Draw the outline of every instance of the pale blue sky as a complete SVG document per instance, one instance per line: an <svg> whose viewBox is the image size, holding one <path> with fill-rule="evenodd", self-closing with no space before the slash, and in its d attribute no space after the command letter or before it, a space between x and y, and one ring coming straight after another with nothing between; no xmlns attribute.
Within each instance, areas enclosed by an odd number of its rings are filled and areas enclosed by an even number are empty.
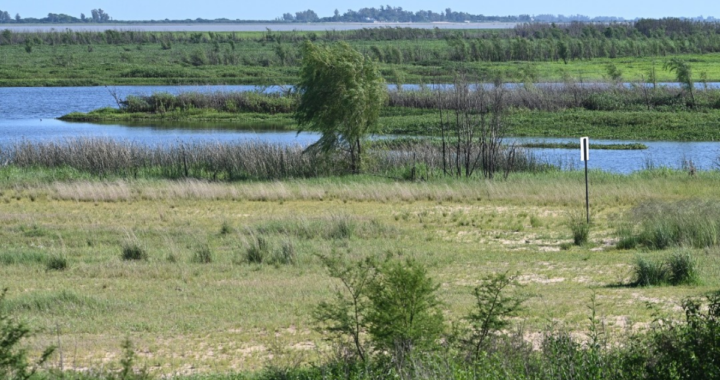
<svg viewBox="0 0 720 380"><path fill-rule="evenodd" d="M349 9L356 10L363 7L377 7L384 5L399 6L406 10L416 11L421 9L439 12L449 7L456 11L463 11L475 14L493 15L544 14L581 14L589 16L615 16L628 18L643 17L680 17L713 16L720 19L720 0L690 0L680 1L658 0L558 0L554 1L520 0L487 1L477 0L466 1L452 0L401 0L385 3L369 0L332 1L328 0L268 0L264 1L234 0L176 0L168 1L146 0L29 0L21 1L0 0L0 10L7 11L13 15L18 13L23 17L44 17L49 13L64 13L79 17L80 13L90 14L92 8L101 8L116 19L129 20L206 18L211 19L225 17L231 19L273 19L287 12L291 13L308 9L314 10L320 17L331 16L335 8L343 12Z"/></svg>

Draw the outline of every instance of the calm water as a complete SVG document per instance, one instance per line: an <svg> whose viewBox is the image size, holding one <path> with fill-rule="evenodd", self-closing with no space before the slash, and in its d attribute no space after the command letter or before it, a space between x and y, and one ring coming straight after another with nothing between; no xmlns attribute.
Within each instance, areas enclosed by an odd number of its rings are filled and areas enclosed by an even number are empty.
<svg viewBox="0 0 720 380"><path fill-rule="evenodd" d="M81 137L93 137L116 138L141 143L153 144L177 141L193 142L212 141L262 140L271 142L307 145L318 139L316 134L279 131L255 130L233 131L215 123L184 125L180 122L160 125L142 124L134 126L120 125L100 125L85 123L67 123L54 119L73 111L87 112L102 107L117 107L111 91L121 98L131 94L149 94L160 91L175 93L186 91L241 91L258 90L252 86L118 86L109 88L96 87L46 88L0 88L0 145L7 145L21 140L52 141ZM720 152L720 142L660 142L595 140L591 138L589 168L625 173L645 168L649 164L657 166L680 167L683 160L691 160L699 169L713 169ZM566 168L581 168L579 150L547 149L534 149L535 153L543 159ZM598 143L624 143L642 142L650 149L639 151L613 151L593 150L592 145ZM521 142L579 142L578 139L566 139L516 138L511 140Z"/></svg>

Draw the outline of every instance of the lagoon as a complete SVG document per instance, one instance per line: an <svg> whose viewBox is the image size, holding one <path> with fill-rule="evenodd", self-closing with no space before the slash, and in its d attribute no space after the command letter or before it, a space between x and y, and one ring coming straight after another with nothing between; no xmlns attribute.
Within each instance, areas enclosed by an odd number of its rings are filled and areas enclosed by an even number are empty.
<svg viewBox="0 0 720 380"><path fill-rule="evenodd" d="M236 141L247 140L286 144L309 145L318 138L318 134L278 130L269 130L265 128L237 130L220 123L185 123L181 122L114 124L72 123L55 120L60 116L74 111L85 112L104 107L118 107L115 97L122 98L132 94L151 94L155 92L179 93L189 91L213 92L218 91L240 91L277 90L284 87L265 88L256 86L118 86L106 87L0 88L0 148L23 140L38 141L60 141L76 138L105 138L120 139L140 144L160 144L180 141L189 143L208 141ZM680 168L690 162L698 169L707 170L716 168L720 154L720 143L711 141L701 142L684 142L625 140L596 140L591 137L589 168L615 172L626 173L651 167L665 167ZM531 149L541 159L569 170L580 169L579 151L560 149ZM628 143L639 142L648 146L648 150L632 151L592 150L592 144ZM506 138L507 142L575 142L580 136L569 138Z"/></svg>

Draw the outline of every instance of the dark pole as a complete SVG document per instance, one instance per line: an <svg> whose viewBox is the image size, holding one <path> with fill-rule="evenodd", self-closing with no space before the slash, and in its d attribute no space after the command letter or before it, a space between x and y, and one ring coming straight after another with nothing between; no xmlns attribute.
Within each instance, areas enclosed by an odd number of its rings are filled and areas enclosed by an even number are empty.
<svg viewBox="0 0 720 380"><path fill-rule="evenodd" d="M585 173L586 195L586 213L587 221L588 225L590 223L589 212L589 197L588 174L588 160L589 156L588 151L588 139L584 139L583 141L584 149L584 153Z"/></svg>

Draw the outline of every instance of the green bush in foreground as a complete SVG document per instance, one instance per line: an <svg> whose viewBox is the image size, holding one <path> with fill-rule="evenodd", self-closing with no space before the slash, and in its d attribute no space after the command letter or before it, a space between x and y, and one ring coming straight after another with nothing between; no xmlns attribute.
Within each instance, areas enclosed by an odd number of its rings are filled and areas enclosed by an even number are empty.
<svg viewBox="0 0 720 380"><path fill-rule="evenodd" d="M366 317L368 332L372 338L372 343L376 351L391 353L397 360L401 361L414 350L427 351L433 347L444 331L444 320L436 293L439 286L429 277L425 267L411 258L404 261L387 261L378 267L378 274L368 286L369 311Z"/></svg>
<svg viewBox="0 0 720 380"><path fill-rule="evenodd" d="M0 379L15 380L23 380L30 379L35 373L40 365L46 362L55 350L55 347L50 347L45 350L36 364L31 366L28 360L27 353L27 349L20 346L22 341L30 337L31 331L24 323L13 320L5 311L4 301L7 293L7 289L3 289L0 293Z"/></svg>

